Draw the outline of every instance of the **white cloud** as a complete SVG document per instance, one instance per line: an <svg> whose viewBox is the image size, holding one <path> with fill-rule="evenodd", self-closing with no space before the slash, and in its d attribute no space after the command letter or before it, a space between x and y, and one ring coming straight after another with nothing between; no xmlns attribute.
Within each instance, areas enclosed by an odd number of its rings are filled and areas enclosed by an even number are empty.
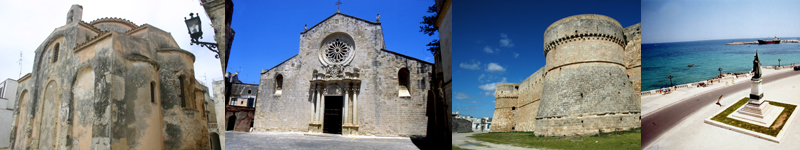
<svg viewBox="0 0 800 150"><path fill-rule="evenodd" d="M474 104L478 104L481 102L477 101L469 101L467 103Z"/></svg>
<svg viewBox="0 0 800 150"><path fill-rule="evenodd" d="M479 65L482 64L478 61L471 60L470 63L462 62L459 66L462 68L472 70L476 70L480 69Z"/></svg>
<svg viewBox="0 0 800 150"><path fill-rule="evenodd" d="M518 58L519 54L519 53L514 52L514 54L513 52L514 58Z"/></svg>
<svg viewBox="0 0 800 150"><path fill-rule="evenodd" d="M487 84L481 85L477 88L479 88L483 90L487 91L487 95L490 94L489 92L493 93L495 89L497 84L507 83L507 79L505 78L504 77L501 81Z"/></svg>
<svg viewBox="0 0 800 150"><path fill-rule="evenodd" d="M483 80L482 79L487 76L485 74L481 74L478 79L479 82L483 83Z"/></svg>
<svg viewBox="0 0 800 150"><path fill-rule="evenodd" d="M471 99L472 97L465 93L461 92L456 92L454 98L459 99L457 100L462 100Z"/></svg>
<svg viewBox="0 0 800 150"><path fill-rule="evenodd" d="M499 35L501 36L500 45L502 47L506 47L510 48L514 46L514 44L511 39L509 39L507 35L508 34L502 33Z"/></svg>
<svg viewBox="0 0 800 150"><path fill-rule="evenodd" d="M0 8L0 17L4 20L13 20L14 23L4 24L0 31L5 36L0 36L0 41L7 41L0 45L0 64L8 65L0 73L0 79L18 79L21 71L22 75L32 72L35 51L47 38L55 28L65 25L67 13L72 4L78 4L83 6L82 20L88 22L105 17L112 17L123 18L140 25L146 23L170 33L181 48L193 53L196 58L194 66L195 78L206 84L211 89L212 79L223 78L219 59L214 58L214 54L206 48L190 44L190 39L183 18L188 16L190 12L199 13L204 24L202 27L206 34L203 35L203 41L212 42L214 38L213 29L203 7L196 0L184 1L171 1L145 0L133 2L123 1L91 0L59 1L51 1L44 5L38 1L4 1ZM23 55L22 66L18 66L20 51Z"/></svg>
<svg viewBox="0 0 800 150"><path fill-rule="evenodd" d="M506 69L498 64L496 63L489 63L487 66L487 67L486 71L490 72L501 73L505 71Z"/></svg>
<svg viewBox="0 0 800 150"><path fill-rule="evenodd" d="M485 46L483 50L485 51L483 52L490 53L494 53L498 51L496 51L490 47L489 46Z"/></svg>

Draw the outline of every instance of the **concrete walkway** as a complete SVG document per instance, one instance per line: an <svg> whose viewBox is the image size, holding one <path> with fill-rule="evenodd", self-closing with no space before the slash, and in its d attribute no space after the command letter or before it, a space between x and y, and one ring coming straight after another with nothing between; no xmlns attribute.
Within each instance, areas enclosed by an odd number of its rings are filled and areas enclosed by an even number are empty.
<svg viewBox="0 0 800 150"><path fill-rule="evenodd" d="M672 93L664 95L662 94L658 94L643 96L641 98L641 105L643 117L649 115L654 112L664 108L672 105L676 103L704 93L722 88L731 86L737 84L749 84L750 77L740 77L735 80L733 84L726 85L725 83L716 83L707 87L697 87L672 91ZM776 74L776 73L789 72L794 70L790 68L778 70L770 69L762 69L762 76L764 77Z"/></svg>
<svg viewBox="0 0 800 150"><path fill-rule="evenodd" d="M650 145L643 145L643 149L653 150L662 149L797 149L800 145L800 128L798 125L800 121L796 118L787 129L785 135L780 143L776 143L704 123L704 120L714 115L739 100L749 95L750 87L745 89L722 93L712 93L715 94L724 95L721 101L723 107L713 104L707 104L686 117L672 128L658 137ZM768 100L792 104L800 104L800 72L799 74L769 82L762 85L766 99ZM685 95L672 93L679 96L671 96L672 100L657 96L651 97L650 102L659 100L668 101L681 101L687 99L694 99L693 95L689 94ZM765 76L779 72L792 71L791 69L773 70L763 69ZM720 90L709 89L703 91L708 92L728 91L723 87L718 87ZM747 82L740 82L738 80L736 84L750 84ZM655 126L650 124L643 122L643 126ZM646 97L643 97L643 103Z"/></svg>
<svg viewBox="0 0 800 150"><path fill-rule="evenodd" d="M452 134L452 145L462 148L476 150L488 150L492 149L515 150L530 150L535 148L529 148L517 147L509 145L503 144L498 144L480 141L475 140L474 138L468 137L474 134L483 133L489 133L487 132L474 132L470 133L460 133Z"/></svg>
<svg viewBox="0 0 800 150"><path fill-rule="evenodd" d="M268 132L254 133L226 131L226 150L252 150L275 149L312 150L325 150L329 149L334 150L373 150L377 149L386 150L413 150L420 149L407 137L385 137L363 136L345 136L329 134L310 134L298 132Z"/></svg>

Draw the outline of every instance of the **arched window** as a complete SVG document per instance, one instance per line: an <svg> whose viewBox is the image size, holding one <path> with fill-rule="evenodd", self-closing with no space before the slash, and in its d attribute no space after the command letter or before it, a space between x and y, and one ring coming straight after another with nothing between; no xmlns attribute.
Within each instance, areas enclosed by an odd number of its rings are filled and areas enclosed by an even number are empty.
<svg viewBox="0 0 800 150"><path fill-rule="evenodd" d="M154 91L155 87L155 83L151 81L150 86L150 92L151 98L151 102L155 103L154 101L155 97L154 99L155 96L154 93L155 95L155 89Z"/></svg>
<svg viewBox="0 0 800 150"><path fill-rule="evenodd" d="M398 72L398 78L399 96L402 97L410 97L410 93L409 78L409 71L406 69L408 68L401 68Z"/></svg>
<svg viewBox="0 0 800 150"><path fill-rule="evenodd" d="M58 58L59 50L60 43L56 43L53 50L53 61L52 61L53 63L57 62Z"/></svg>
<svg viewBox="0 0 800 150"><path fill-rule="evenodd" d="M278 74L275 79L275 94L273 95L281 95L282 91L283 77L281 74Z"/></svg>

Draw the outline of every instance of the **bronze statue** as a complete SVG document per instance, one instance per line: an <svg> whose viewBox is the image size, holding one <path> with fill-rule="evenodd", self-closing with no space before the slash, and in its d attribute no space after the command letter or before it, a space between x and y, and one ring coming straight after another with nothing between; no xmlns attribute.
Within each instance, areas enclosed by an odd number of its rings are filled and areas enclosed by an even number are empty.
<svg viewBox="0 0 800 150"><path fill-rule="evenodd" d="M761 76L761 72L760 65L761 67L760 61L758 57L758 50L757 50L755 55L754 58L755 56L753 63L753 70L754 74L752 78L760 78Z"/></svg>

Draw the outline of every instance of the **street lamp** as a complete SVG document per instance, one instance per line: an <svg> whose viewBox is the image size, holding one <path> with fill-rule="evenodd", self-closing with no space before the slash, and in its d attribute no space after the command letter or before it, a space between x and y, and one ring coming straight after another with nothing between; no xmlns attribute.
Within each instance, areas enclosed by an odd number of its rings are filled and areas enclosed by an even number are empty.
<svg viewBox="0 0 800 150"><path fill-rule="evenodd" d="M668 77L670 80L670 86L673 86L672 80L673 76L671 75L668 76Z"/></svg>
<svg viewBox="0 0 800 150"><path fill-rule="evenodd" d="M720 78L722 75L721 74L722 68L721 67L718 69L720 73Z"/></svg>
<svg viewBox="0 0 800 150"><path fill-rule="evenodd" d="M190 45L195 45L193 44L199 45L202 47L206 47L211 51L215 53L215 58L219 59L218 43L202 42L198 41L198 39L202 39L203 32L202 31L201 25L201 21L199 17L199 14L195 13L190 13L190 18L188 19L184 18L185 20L186 25L191 38L191 42ZM196 15L198 16L193 16Z"/></svg>

